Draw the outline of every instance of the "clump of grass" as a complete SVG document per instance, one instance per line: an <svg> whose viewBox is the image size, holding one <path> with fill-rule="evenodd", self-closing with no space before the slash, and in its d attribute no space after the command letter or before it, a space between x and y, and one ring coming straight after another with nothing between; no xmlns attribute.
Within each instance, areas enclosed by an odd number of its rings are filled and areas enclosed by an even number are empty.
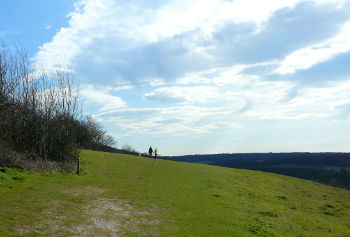
<svg viewBox="0 0 350 237"><path fill-rule="evenodd" d="M271 237L276 236L274 234L264 229L265 228L259 225L249 225L248 230L252 233L257 236L269 237L269 236Z"/></svg>
<svg viewBox="0 0 350 237"><path fill-rule="evenodd" d="M269 217L277 217L278 216L275 212L271 211L262 211L258 212L258 214Z"/></svg>
<svg viewBox="0 0 350 237"><path fill-rule="evenodd" d="M279 199L282 200L287 200L287 197L283 195L280 195L276 197Z"/></svg>

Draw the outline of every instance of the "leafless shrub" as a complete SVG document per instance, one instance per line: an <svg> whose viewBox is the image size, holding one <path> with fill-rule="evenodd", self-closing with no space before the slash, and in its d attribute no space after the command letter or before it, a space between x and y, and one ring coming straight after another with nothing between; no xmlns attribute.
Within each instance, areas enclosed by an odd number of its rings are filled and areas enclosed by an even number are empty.
<svg viewBox="0 0 350 237"><path fill-rule="evenodd" d="M15 53L11 55L4 47L0 55L0 73L1 87L0 91L2 100L0 103L0 130L1 132L0 139L2 143L10 145L20 152L28 152L48 160L64 161L70 158L74 148L72 141L73 130L71 121L77 118L77 93L74 92L73 76L62 69L48 75L34 71L30 65L25 51L21 49L17 49Z"/></svg>
<svg viewBox="0 0 350 237"><path fill-rule="evenodd" d="M128 144L124 144L122 148L124 150L130 152L137 152L132 146Z"/></svg>
<svg viewBox="0 0 350 237"><path fill-rule="evenodd" d="M40 171L51 172L66 171L70 171L74 169L75 162L70 161L61 162L55 161L46 161L38 157L34 155L36 154L22 153L18 152L10 148L0 144L0 165L2 166L19 168L24 170L31 171Z"/></svg>

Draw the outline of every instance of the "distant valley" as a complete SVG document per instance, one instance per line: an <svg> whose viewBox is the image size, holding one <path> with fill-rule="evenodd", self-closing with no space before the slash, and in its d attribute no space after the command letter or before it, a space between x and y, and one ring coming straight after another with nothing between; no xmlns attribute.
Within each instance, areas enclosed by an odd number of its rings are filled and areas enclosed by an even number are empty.
<svg viewBox="0 0 350 237"><path fill-rule="evenodd" d="M314 181L330 185L346 188L350 188L350 153L330 153L332 152L320 153L296 152L294 153L244 153L222 154L193 155L179 156L170 156L164 157L165 159L184 162L208 164L226 167L256 170L281 174Z"/></svg>

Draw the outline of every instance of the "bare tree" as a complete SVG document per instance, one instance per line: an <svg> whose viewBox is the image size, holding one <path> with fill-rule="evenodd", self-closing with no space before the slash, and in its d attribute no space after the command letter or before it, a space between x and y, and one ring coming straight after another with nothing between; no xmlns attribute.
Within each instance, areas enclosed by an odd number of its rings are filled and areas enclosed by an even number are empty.
<svg viewBox="0 0 350 237"><path fill-rule="evenodd" d="M32 68L25 50L18 48L14 52L10 52L4 45L0 51L0 142L7 145L18 151L25 152L33 158L39 157L48 160L59 160L63 161L70 160L74 154L73 131L72 121L78 119L78 103L77 90L74 86L74 79L72 74L62 69L50 74L40 73Z"/></svg>
<svg viewBox="0 0 350 237"><path fill-rule="evenodd" d="M17 48L14 52L10 52L4 45L0 50L0 145L9 147L17 152L21 152L31 159L42 159L46 161L73 162L76 157L77 148L83 148L101 150L116 149L112 147L116 144L113 138L104 131L103 126L91 117L82 118L80 109L78 105L78 88L75 83L74 76L68 69L60 68L54 72L46 73L42 71L36 70L32 67L25 51L21 48Z"/></svg>

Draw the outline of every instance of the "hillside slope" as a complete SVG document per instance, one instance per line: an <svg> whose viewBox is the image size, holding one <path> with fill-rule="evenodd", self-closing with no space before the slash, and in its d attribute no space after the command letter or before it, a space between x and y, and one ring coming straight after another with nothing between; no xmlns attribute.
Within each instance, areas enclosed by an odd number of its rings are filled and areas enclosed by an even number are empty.
<svg viewBox="0 0 350 237"><path fill-rule="evenodd" d="M350 236L350 230L350 194L348 190L290 177L262 172L152 159L126 155L89 151L82 151L81 156L84 175L66 174L29 173L14 169L0 169L0 236L36 236L40 235L51 236L172 236L311 236Z"/></svg>

